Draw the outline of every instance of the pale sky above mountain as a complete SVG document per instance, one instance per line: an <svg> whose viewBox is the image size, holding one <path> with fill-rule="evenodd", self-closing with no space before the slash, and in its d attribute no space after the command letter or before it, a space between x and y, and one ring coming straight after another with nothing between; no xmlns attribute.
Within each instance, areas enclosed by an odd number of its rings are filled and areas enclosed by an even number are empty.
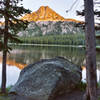
<svg viewBox="0 0 100 100"><path fill-rule="evenodd" d="M77 0L77 1L71 10L67 13L66 14L66 10L70 9L73 4L76 0L23 0L23 5L24 7L29 9L33 12L39 9L41 5L42 6L48 6L62 16L66 18L83 19L79 16L76 16L76 10L81 10L83 7L83 0Z"/></svg>

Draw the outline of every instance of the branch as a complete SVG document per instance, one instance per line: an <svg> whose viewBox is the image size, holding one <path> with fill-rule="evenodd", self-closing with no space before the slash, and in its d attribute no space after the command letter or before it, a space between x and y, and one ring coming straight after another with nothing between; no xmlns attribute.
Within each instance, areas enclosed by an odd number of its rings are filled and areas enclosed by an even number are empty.
<svg viewBox="0 0 100 100"><path fill-rule="evenodd" d="M68 10L66 10L67 13L72 10L75 5L76 4L78 0L75 0L75 1Z"/></svg>

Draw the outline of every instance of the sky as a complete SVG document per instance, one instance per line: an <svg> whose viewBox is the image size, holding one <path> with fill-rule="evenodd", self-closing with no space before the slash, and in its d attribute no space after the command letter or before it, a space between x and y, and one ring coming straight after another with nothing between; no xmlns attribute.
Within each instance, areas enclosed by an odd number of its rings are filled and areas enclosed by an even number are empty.
<svg viewBox="0 0 100 100"><path fill-rule="evenodd" d="M76 10L79 10L83 9L83 1L85 0L78 0L77 1L73 7L70 11L66 13L66 10L68 10L72 7L73 3L77 0L22 0L24 1L22 2L24 7L29 9L33 12L39 9L41 5L42 6L48 6L62 16L66 18L72 18L80 20L83 18L79 16L76 16Z"/></svg>

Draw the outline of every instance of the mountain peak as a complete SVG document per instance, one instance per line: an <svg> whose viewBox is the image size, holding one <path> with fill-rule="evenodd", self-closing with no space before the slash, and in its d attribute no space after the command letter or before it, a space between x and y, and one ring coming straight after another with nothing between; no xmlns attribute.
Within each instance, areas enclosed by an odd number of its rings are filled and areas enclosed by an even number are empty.
<svg viewBox="0 0 100 100"><path fill-rule="evenodd" d="M49 6L42 6L38 9L46 8L49 8Z"/></svg>
<svg viewBox="0 0 100 100"><path fill-rule="evenodd" d="M30 21L63 21L66 19L58 14L48 6L41 6L38 10L30 14L27 14L21 19L25 20Z"/></svg>
<svg viewBox="0 0 100 100"><path fill-rule="evenodd" d="M30 13L32 14L27 14L20 19L25 20L26 20L30 22L33 21L69 21L79 23L80 22L81 24L81 22L74 19L67 19L63 17L57 13L52 9L48 6L41 6L37 11Z"/></svg>

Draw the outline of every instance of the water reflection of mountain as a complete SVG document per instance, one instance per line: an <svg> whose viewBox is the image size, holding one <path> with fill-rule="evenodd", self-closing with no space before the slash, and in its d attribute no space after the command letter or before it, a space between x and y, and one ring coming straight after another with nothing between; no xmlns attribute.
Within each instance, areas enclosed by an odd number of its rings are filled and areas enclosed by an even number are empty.
<svg viewBox="0 0 100 100"><path fill-rule="evenodd" d="M83 71L82 72L82 80L85 80L86 79L86 75L85 64L84 66L85 62L85 50L81 48L73 48L65 47L67 48L61 47L41 47L33 46L35 47L29 46L16 46L18 47L14 47L13 52L12 50L11 54L8 55L7 62L8 65L12 65L10 66L9 66L7 74L8 80L12 80L13 81L8 81L7 86L10 84L11 84L15 83L19 75L20 71L19 69L22 69L27 65L31 63L33 63L40 60L41 59L51 58L53 57L60 56L64 57L68 59L74 63L80 66L82 66ZM97 52L97 61L98 71L97 69L98 80L100 83L100 70L99 72L100 68L100 52ZM2 60L1 55L0 54L0 64ZM18 67L17 69L15 68Z"/></svg>
<svg viewBox="0 0 100 100"><path fill-rule="evenodd" d="M11 60L7 59L7 64L10 68L10 66L13 67L11 66L15 67L15 66L19 68L20 69L22 69L27 65L19 62L18 63L13 59ZM2 57L0 55L0 65L2 62Z"/></svg>
<svg viewBox="0 0 100 100"><path fill-rule="evenodd" d="M21 69L25 67L24 66L28 65L29 64L33 63L40 60L40 59L44 59L51 58L58 56L61 56L66 58L72 62L80 66L84 66L85 64L85 50L81 48L77 48L65 47L43 47L33 46L35 47L29 46L16 46L18 47L14 47L14 48L10 55L8 55L8 57L7 64L16 66ZM97 64L99 70L100 67L100 54L98 51L97 53Z"/></svg>
<svg viewBox="0 0 100 100"><path fill-rule="evenodd" d="M52 58L57 56L61 56L66 58L73 62L74 63L79 65L83 65L83 62L85 58L84 57L85 52L84 49L78 48L73 48L57 47L37 47L25 46L27 47L23 46L25 47L16 47L9 56L9 59L13 60L17 60L16 61L18 64L19 62L24 64L28 64L33 63L40 60L41 59Z"/></svg>

